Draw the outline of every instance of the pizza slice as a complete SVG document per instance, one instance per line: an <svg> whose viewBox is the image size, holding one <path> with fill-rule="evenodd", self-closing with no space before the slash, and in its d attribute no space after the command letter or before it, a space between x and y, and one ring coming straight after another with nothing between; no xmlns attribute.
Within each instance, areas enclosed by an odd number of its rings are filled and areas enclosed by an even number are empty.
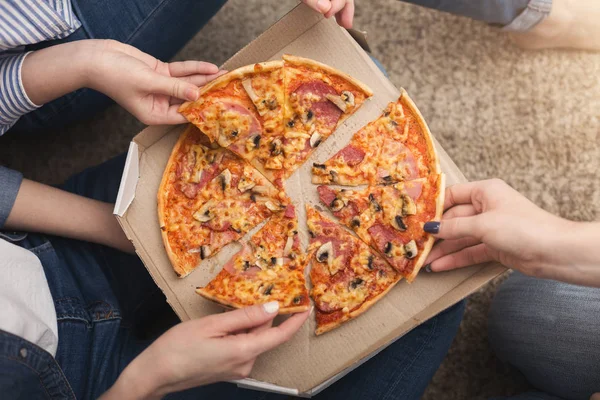
<svg viewBox="0 0 600 400"><path fill-rule="evenodd" d="M285 132L283 140L274 144L271 152L275 155L273 167L281 166L284 177L290 176L307 158L316 147L330 136L341 123L358 109L366 99L372 95L372 91L365 85L344 73L331 67L309 59L284 54L284 73L285 99L283 112L284 116Z"/></svg>
<svg viewBox="0 0 600 400"><path fill-rule="evenodd" d="M158 211L163 240L169 257L175 271L180 277L184 277L197 267L200 261L217 253L222 247L240 238L247 232L273 214L283 212L289 201L285 193L276 188L261 174L233 153L226 149L209 147L206 138L198 129L191 126L180 137L169 159L158 194Z"/></svg>
<svg viewBox="0 0 600 400"><path fill-rule="evenodd" d="M387 184L426 177L431 173L436 174L441 172L431 134L428 127L419 111L404 89L403 90L398 101L388 104L380 121L380 130L382 135L381 150L378 156L378 162L376 178L374 183Z"/></svg>
<svg viewBox="0 0 600 400"><path fill-rule="evenodd" d="M441 218L443 210L444 186L444 175L431 175L425 178L384 186L373 186L360 190L334 189L328 186L319 186L318 191L320 199L342 223L354 230L358 236L375 249L401 274L410 282L416 277L434 242L434 238L423 231L423 223Z"/></svg>
<svg viewBox="0 0 600 400"><path fill-rule="evenodd" d="M310 305L305 279L304 272L308 259L301 251L298 237L297 220L293 206L289 204L284 213L273 216L229 262L225 264L223 268L215 278L204 288L197 288L196 292L206 298L227 306L237 308L274 301L278 301L280 305L279 314L286 314L300 312L308 310Z"/></svg>
<svg viewBox="0 0 600 400"><path fill-rule="evenodd" d="M256 135L261 135L262 131L261 117L243 87L243 81L253 66L249 66L228 73L221 76L201 88L199 98L193 102L185 102L180 106L178 111L203 132L209 139L223 147L227 147L236 142L241 143ZM244 152L239 155L244 156Z"/></svg>
<svg viewBox="0 0 600 400"><path fill-rule="evenodd" d="M312 253L312 268L310 274L312 283L311 296L315 302L317 327L316 331L317 335L327 332L339 326L345 321L355 318L367 310L387 293L402 277L387 264L381 256L377 254L367 245L336 223L326 218L314 208L307 206L307 219L310 238L309 254Z"/></svg>
<svg viewBox="0 0 600 400"><path fill-rule="evenodd" d="M317 184L328 184L332 183L342 185L355 186L363 184L368 184L375 181L377 174L378 161L384 137L379 130L381 122L379 119L371 122L353 135L349 143L326 162L322 164L314 163L312 170L312 183Z"/></svg>

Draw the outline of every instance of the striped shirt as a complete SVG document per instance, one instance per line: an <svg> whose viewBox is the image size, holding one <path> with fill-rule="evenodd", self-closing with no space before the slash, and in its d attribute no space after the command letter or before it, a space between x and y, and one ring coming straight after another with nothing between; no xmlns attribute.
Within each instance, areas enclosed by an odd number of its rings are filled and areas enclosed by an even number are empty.
<svg viewBox="0 0 600 400"><path fill-rule="evenodd" d="M23 115L34 110L40 106L33 103L27 95L24 89L21 77L21 71L24 60L28 53L24 51L26 46L46 41L60 39L70 35L82 25L73 12L71 0L0 0L0 135L4 134Z"/></svg>

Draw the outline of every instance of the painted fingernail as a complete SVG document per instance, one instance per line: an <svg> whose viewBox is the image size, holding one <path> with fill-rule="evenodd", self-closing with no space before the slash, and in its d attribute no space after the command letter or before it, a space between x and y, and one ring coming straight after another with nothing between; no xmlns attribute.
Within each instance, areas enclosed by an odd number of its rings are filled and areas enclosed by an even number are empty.
<svg viewBox="0 0 600 400"><path fill-rule="evenodd" d="M195 101L198 97L198 89L196 88L189 88L185 90L185 98L191 101Z"/></svg>
<svg viewBox="0 0 600 400"><path fill-rule="evenodd" d="M279 309L279 303L276 301L271 301L273 302L264 303L263 306L264 309L267 314L271 314L276 313Z"/></svg>
<svg viewBox="0 0 600 400"><path fill-rule="evenodd" d="M432 272L431 267L431 263L427 264L425 267L425 271L429 273Z"/></svg>
<svg viewBox="0 0 600 400"><path fill-rule="evenodd" d="M435 234L439 233L440 226L440 222L435 221L432 221L425 223L423 228L425 232L433 234Z"/></svg>

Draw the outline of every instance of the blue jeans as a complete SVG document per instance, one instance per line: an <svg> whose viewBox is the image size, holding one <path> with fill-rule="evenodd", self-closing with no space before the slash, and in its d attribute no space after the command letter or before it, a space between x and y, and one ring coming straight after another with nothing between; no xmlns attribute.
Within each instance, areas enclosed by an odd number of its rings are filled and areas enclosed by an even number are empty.
<svg viewBox="0 0 600 400"><path fill-rule="evenodd" d="M57 311L59 340L56 361L45 359L44 366L52 364L51 373L44 374L55 390L72 391L77 398L95 398L111 386L128 363L149 345L156 336L177 322L176 316L138 258L100 245L63 238L29 234L19 245L35 252L42 262ZM418 399L442 361L455 335L462 318L465 302L461 302L421 325L391 345L376 356L317 396L317 399L345 399L352 398L385 399ZM68 191L106 202L115 202L125 159L123 154L97 167L91 168L69 179L62 188ZM239 388L232 384L220 383L171 394L170 398L283 399L287 397ZM44 357L36 353L35 346L29 346L30 357ZM0 348L11 341L0 341Z"/></svg>
<svg viewBox="0 0 600 400"><path fill-rule="evenodd" d="M82 23L82 27L65 39L41 43L27 47L27 50L36 50L65 42L87 39L112 39L129 44L161 60L170 60L206 23L222 6L227 0L72 0L74 11ZM24 115L8 132L33 132L58 128L79 120L87 119L112 104L112 100L100 93L90 89L80 89L48 103L33 112Z"/></svg>
<svg viewBox="0 0 600 400"><path fill-rule="evenodd" d="M549 280L535 279L516 272L502 286L493 301L489 320L489 337L494 350L502 360L513 365L523 373L531 385L539 391L521 395L514 398L525 400L588 400L593 392L600 392L600 289L583 287Z"/></svg>

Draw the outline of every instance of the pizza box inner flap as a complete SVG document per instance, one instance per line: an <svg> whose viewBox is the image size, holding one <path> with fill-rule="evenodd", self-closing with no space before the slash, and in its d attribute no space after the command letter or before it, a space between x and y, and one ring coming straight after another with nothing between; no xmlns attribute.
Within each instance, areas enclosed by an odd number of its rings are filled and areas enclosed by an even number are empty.
<svg viewBox="0 0 600 400"><path fill-rule="evenodd" d="M258 358L250 378L241 382L242 386L309 396L321 390L411 329L468 295L505 270L499 264L486 264L441 274L422 273L411 285L402 281L366 313L334 330L318 337L314 335L314 314L290 342ZM306 223L303 203L319 204L316 187L310 183L310 168L313 162L322 162L343 147L354 133L369 121L378 117L388 102L398 99L399 91L384 75L348 33L337 25L334 19L325 19L305 6L299 5L259 37L228 60L223 67L230 70L245 65L278 58L285 53L311 58L337 68L369 85L375 94L325 142L315 152L286 182L286 189L296 206L300 220L301 235ZM163 290L169 303L183 321L223 311L221 307L197 295L194 288L204 285L219 272L221 266L241 245L231 244L184 279L177 278L164 250L158 222L156 196L163 172L172 149L184 127L155 126L147 128L133 139L115 212L121 225L158 286ZM465 181L463 175L441 147L436 143L447 185ZM307 243L305 232L302 242Z"/></svg>

